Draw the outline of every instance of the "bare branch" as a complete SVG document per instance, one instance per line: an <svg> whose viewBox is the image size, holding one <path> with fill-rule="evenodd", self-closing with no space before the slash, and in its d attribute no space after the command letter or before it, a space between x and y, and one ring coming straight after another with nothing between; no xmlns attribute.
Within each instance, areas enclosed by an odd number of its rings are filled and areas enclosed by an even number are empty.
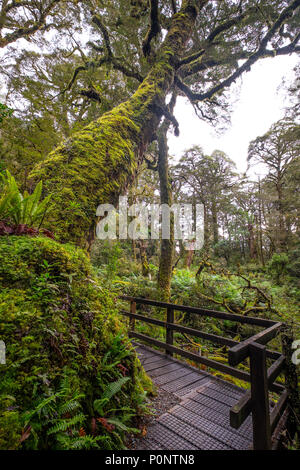
<svg viewBox="0 0 300 470"><path fill-rule="evenodd" d="M177 77L176 77L174 82L179 89L184 92L191 102L202 101L209 99L215 94L221 90L229 86L240 76L246 71L249 71L252 65L260 58L287 54L298 51L297 43L299 42L300 36L300 32L289 45L275 50L266 50L266 46L275 33L287 19L291 17L295 9L299 7L300 3L300 0L294 0L280 15L273 25L268 31L262 40L257 51L249 56L242 66L238 67L236 71L233 74L210 90L204 93L195 93ZM215 61L215 66L220 64L223 62ZM232 58L229 58L228 64Z"/></svg>
<svg viewBox="0 0 300 470"><path fill-rule="evenodd" d="M158 0L149 0L150 2L150 26L143 42L143 46L142 47L144 56L149 56L151 51L151 42L153 38L155 38L160 31L160 28L158 16Z"/></svg>
<svg viewBox="0 0 300 470"><path fill-rule="evenodd" d="M107 30L102 21L100 16L96 14L94 14L92 18L92 22L99 28L102 34L107 52L108 56L112 56L113 55L112 52L109 35Z"/></svg>
<svg viewBox="0 0 300 470"><path fill-rule="evenodd" d="M176 2L176 1L177 0L171 0L171 4L174 15L177 11Z"/></svg>
<svg viewBox="0 0 300 470"><path fill-rule="evenodd" d="M31 10L31 14L33 15L34 19L31 23L31 25L26 27L19 24L15 24L16 30L10 33L8 33L3 37L0 36L0 49L12 43L21 38L28 39L32 35L39 30L43 28L49 29L50 25L46 26L46 21L49 14L51 13L55 6L61 2L61 0L53 0L43 9L39 9L39 15L36 14L35 10ZM32 6L31 2L21 2L13 1L12 3L5 5L0 14L0 29L5 28L10 26L6 24L7 17L7 13L15 8L28 8ZM53 23L52 26L56 26ZM23 24L26 25L26 22Z"/></svg>
<svg viewBox="0 0 300 470"><path fill-rule="evenodd" d="M242 13L236 17L223 23L218 26L211 32L207 38L207 43L212 43L217 36L233 27L234 26L241 22L241 20L245 18L250 11L251 10L247 10Z"/></svg>

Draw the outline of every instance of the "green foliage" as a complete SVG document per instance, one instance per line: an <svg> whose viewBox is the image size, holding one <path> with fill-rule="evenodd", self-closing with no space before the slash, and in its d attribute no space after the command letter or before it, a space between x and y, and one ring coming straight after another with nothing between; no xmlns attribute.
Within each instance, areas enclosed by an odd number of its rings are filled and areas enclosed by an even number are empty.
<svg viewBox="0 0 300 470"><path fill-rule="evenodd" d="M1 124L3 120L7 117L11 116L13 112L13 110L8 107L4 104L0 102L0 124Z"/></svg>
<svg viewBox="0 0 300 470"><path fill-rule="evenodd" d="M39 225L43 222L50 203L51 195L47 196L44 200L40 202L42 191L42 182L39 182L36 186L32 194L28 194L25 190L24 196L20 193L15 179L7 169L4 174L0 174L1 181L0 182L2 188L0 199L0 219L7 219L11 221L16 225L25 224L31 227Z"/></svg>
<svg viewBox="0 0 300 470"><path fill-rule="evenodd" d="M106 277L110 281L115 277L119 268L121 264L121 256L123 252L119 242L106 240L101 243L95 242L91 254L91 259L95 267L104 268Z"/></svg>
<svg viewBox="0 0 300 470"><path fill-rule="evenodd" d="M41 449L93 448L110 449L122 447L122 430L115 425L114 431L110 432L100 422L92 423L98 416L93 403L106 397L108 416L101 416L106 419L117 419L127 427L133 415L142 412L145 396L144 387L151 391L151 384L143 371L132 347L126 336L125 329L119 319L114 297L93 278L91 266L84 252L71 245L63 245L44 237L33 238L12 236L4 237L0 237L0 255L2 262L0 268L0 338L5 341L7 364L0 367L0 443L2 449L12 448Z"/></svg>
<svg viewBox="0 0 300 470"><path fill-rule="evenodd" d="M271 259L268 263L267 267L268 271L275 279L277 283L278 284L279 284L282 276L283 275L287 272L287 267L289 260L288 255L285 253L274 253Z"/></svg>
<svg viewBox="0 0 300 470"><path fill-rule="evenodd" d="M296 247L294 248L296 249L291 250L288 255L289 261L286 267L286 269L289 275L290 275L294 282L296 281L297 282L299 287L300 287L299 281L300 277L300 246Z"/></svg>
<svg viewBox="0 0 300 470"><path fill-rule="evenodd" d="M107 385L107 386L103 392L101 399L98 399L94 401L94 407L97 412L101 415L104 415L104 409L105 405L107 405L113 396L120 391L122 387L129 379L129 377L122 377L116 381Z"/></svg>

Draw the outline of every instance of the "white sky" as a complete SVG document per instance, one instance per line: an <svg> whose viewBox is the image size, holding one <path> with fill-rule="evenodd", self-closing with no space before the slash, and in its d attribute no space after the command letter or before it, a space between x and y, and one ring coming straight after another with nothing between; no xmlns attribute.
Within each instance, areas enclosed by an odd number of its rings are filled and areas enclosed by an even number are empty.
<svg viewBox="0 0 300 470"><path fill-rule="evenodd" d="M250 72L244 74L238 98L235 102L231 116L231 125L221 136L214 131L213 127L197 118L191 104L183 98L179 98L175 110L175 115L179 123L180 136L176 137L170 133L169 138L169 153L175 157L176 161L180 158L184 151L194 145L200 145L208 155L215 149L223 150L236 164L239 172L245 172L247 165L247 152L250 141L266 132L274 122L283 117L284 113L284 107L288 105L288 99L285 92L277 90L284 80L288 81L293 78L293 69L297 62L297 56L294 54L290 56L284 56L261 60L252 67ZM254 171L250 173L254 176Z"/></svg>

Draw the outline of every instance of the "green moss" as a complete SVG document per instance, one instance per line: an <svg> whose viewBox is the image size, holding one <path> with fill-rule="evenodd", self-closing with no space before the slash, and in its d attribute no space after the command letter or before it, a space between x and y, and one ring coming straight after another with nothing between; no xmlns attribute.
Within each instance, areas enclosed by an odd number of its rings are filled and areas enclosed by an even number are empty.
<svg viewBox="0 0 300 470"><path fill-rule="evenodd" d="M167 37L157 55L156 61L148 75L131 98L72 136L51 153L48 158L35 168L31 176L39 180L43 180L46 193L51 193L54 204L48 227L56 232L59 241L71 241L85 248L93 238L96 219L96 207L102 203L116 203L118 197L132 180L139 164L142 160L145 149L151 141L159 123L167 94L173 83L176 63L190 34L191 29L196 17L196 11L183 1L181 12L174 16Z"/></svg>
<svg viewBox="0 0 300 470"><path fill-rule="evenodd" d="M141 367L134 351L127 339L123 324L120 322L113 295L102 288L92 276L90 263L83 251L69 244L63 245L47 238L12 237L0 237L0 257L2 261L0 268L0 337L6 344L6 364L0 366L0 449L20 447L21 430L26 425L28 412L38 408L41 401L53 396L61 408L63 400L70 400L75 394L80 394L79 404L84 416L81 426L88 435L91 420L98 415L93 407L94 399L100 399L106 385L122 377L118 364L125 368L129 380L111 401L109 408L129 407L138 412L143 400L144 387L151 387ZM28 448L57 448L54 434L47 435L48 418L40 412L33 415L36 437L32 432L22 445ZM98 434L106 439L102 444L104 448L116 447L117 437L112 436L99 425L97 429ZM60 394L61 384L67 380L69 385L66 397ZM76 425L73 432L79 434Z"/></svg>

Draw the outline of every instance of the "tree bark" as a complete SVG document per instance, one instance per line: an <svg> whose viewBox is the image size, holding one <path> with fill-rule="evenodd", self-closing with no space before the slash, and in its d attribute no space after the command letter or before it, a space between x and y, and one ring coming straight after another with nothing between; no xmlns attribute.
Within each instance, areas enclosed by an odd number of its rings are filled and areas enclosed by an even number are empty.
<svg viewBox="0 0 300 470"><path fill-rule="evenodd" d="M262 222L262 205L263 203L262 198L261 185L260 178L258 183L259 197L259 209L258 207L259 213L259 238L260 256L261 262L264 267L265 265L264 253L263 248L263 241Z"/></svg>
<svg viewBox="0 0 300 470"><path fill-rule="evenodd" d="M286 251L286 232L284 220L284 216L283 197L282 183L281 181L282 177L280 174L278 177L278 181L276 185L276 189L278 198L278 212L279 218L278 216L279 221L278 240L278 245L279 251Z"/></svg>
<svg viewBox="0 0 300 470"><path fill-rule="evenodd" d="M213 233L213 237L214 245L216 245L217 244L219 240L218 227L218 216L217 212L216 203L215 199L212 200L212 205L211 209L212 213L212 221Z"/></svg>
<svg viewBox="0 0 300 470"><path fill-rule="evenodd" d="M71 241L86 248L87 234L94 230L96 219L95 215L97 206L102 203L116 204L118 197L130 183L148 145L153 139L165 107L165 98L174 82L175 68L190 36L198 13L198 8L202 8L208 0L183 0L181 10L172 17L169 30L163 43L157 54L155 63L147 76L130 99L116 107L65 141L32 171L32 178L43 179L45 192L53 195L52 219L49 224L59 240L64 242Z"/></svg>
<svg viewBox="0 0 300 470"><path fill-rule="evenodd" d="M140 255L142 267L142 274L144 277L148 277L149 275L149 265L144 240L140 239L142 240L139 240Z"/></svg>

